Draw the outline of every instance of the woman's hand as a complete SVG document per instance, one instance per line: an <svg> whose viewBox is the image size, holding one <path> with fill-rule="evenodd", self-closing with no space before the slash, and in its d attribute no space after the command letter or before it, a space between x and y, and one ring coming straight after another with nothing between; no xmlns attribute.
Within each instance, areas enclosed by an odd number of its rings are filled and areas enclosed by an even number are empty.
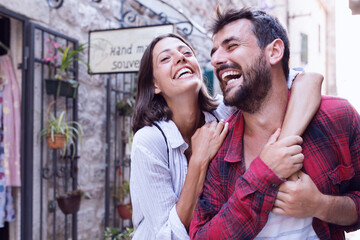
<svg viewBox="0 0 360 240"><path fill-rule="evenodd" d="M277 141L280 134L280 129L278 129L269 139L260 154L260 157L267 166L273 170L275 174L281 178L285 179L301 169L303 165L304 155L300 152L302 152L301 143L302 145L302 138L299 136L289 136Z"/></svg>
<svg viewBox="0 0 360 240"><path fill-rule="evenodd" d="M216 154L223 142L228 132L228 123L225 123L223 119L219 123L215 122L207 123L197 130L194 134L191 139L192 149L192 155L191 159L200 163L202 167L206 169L210 161Z"/></svg>

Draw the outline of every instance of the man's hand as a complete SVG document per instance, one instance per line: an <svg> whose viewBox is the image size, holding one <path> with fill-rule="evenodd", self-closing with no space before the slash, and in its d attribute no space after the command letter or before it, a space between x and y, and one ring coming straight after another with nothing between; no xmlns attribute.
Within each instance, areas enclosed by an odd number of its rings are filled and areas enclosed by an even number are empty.
<svg viewBox="0 0 360 240"><path fill-rule="evenodd" d="M273 170L275 174L281 178L285 179L301 169L303 165L304 155L301 153L302 149L300 145L302 143L302 138L299 136L292 136L286 137L278 141L277 140L280 134L280 129L278 129L269 139L265 146L260 154L260 157L266 165Z"/></svg>
<svg viewBox="0 0 360 240"><path fill-rule="evenodd" d="M300 171L290 177L289 180L281 184L279 190L272 212L275 214L282 215L299 218L316 217L320 218L320 210L322 202L323 195L318 189L310 177L306 174Z"/></svg>

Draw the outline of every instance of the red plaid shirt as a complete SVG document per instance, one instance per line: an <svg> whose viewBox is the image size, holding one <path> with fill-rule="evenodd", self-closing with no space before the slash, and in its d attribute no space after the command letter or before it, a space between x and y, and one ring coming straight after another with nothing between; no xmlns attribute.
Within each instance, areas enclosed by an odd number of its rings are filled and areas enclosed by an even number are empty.
<svg viewBox="0 0 360 240"><path fill-rule="evenodd" d="M229 118L229 132L221 148L209 167L203 190L200 196L190 228L190 239L253 239L266 224L268 215L272 208L280 185L282 181L275 174L259 157L253 160L249 168L245 169L243 154L243 137L244 121L242 113L238 111ZM360 116L346 100L333 97L322 97L320 109L303 135L304 141L302 145L303 153L305 157L303 171L310 176L320 191L325 194L348 196L355 201L357 211L359 216L360 210ZM344 231L352 231L360 228L360 217L354 226L345 227L329 224L313 217L313 226L315 231L320 239L345 239Z"/></svg>

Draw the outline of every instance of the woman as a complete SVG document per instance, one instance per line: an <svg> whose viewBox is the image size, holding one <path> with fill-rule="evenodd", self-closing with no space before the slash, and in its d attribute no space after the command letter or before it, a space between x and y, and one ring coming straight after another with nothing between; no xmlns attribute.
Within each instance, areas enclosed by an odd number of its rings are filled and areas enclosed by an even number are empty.
<svg viewBox="0 0 360 240"><path fill-rule="evenodd" d="M147 48L141 61L138 82L138 89L133 122L134 137L131 155L131 173L130 184L133 207L133 218L134 224L137 228L133 239L188 239L187 231L197 202L197 197L202 188L209 162L215 155L227 133L228 127L224 120L235 110L222 104L222 98L212 99L207 92L202 77L200 68L193 49L185 40L173 34L156 37ZM288 114L285 118L283 134L301 134L311 119L320 102L320 87L322 80L320 75L311 75L298 80L294 84L294 92L290 98ZM309 110L309 102L314 108ZM306 102L297 100L306 98ZM309 77L319 79L314 81ZM299 118L298 115L307 117Z"/></svg>

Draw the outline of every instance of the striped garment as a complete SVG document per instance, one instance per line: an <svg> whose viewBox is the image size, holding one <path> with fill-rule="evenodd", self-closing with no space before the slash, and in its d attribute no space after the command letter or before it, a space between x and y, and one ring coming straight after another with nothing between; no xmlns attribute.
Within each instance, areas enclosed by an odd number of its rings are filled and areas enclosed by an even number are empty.
<svg viewBox="0 0 360 240"><path fill-rule="evenodd" d="M255 238L257 240L289 240L293 239L304 240L315 240L319 239L316 234L312 226L312 218L297 218L279 215L274 214L270 212L267 223L261 231Z"/></svg>
<svg viewBox="0 0 360 240"><path fill-rule="evenodd" d="M154 126L149 127L145 127L137 131L133 139L131 155L131 166L130 189L133 208L133 223L137 227L134 235L133 240L139 239L143 240L150 239L177 239L182 240L189 239L188 233L180 220L176 211L176 203L180 195L186 176L188 167L186 158L183 152L189 147L183 139L178 129L173 121L161 121L156 123L158 124L166 136L169 148L169 159L168 157L164 138L159 129ZM223 100L222 96L217 96L217 101L220 105L214 114L218 119L225 119L231 115L236 109L227 107L223 104ZM211 113L204 112L206 122L216 121L216 119Z"/></svg>

